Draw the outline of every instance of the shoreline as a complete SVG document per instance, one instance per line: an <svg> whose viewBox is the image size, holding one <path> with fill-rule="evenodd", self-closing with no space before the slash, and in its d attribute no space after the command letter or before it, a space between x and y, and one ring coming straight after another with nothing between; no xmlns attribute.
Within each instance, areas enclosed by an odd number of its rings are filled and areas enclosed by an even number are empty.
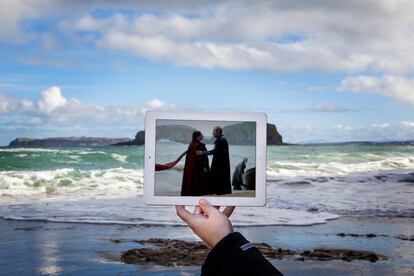
<svg viewBox="0 0 414 276"><path fill-rule="evenodd" d="M165 275L177 275L177 273L187 273L191 275L200 275L200 266L182 266L178 267L162 266L152 263L137 265L128 264L118 261L122 253L135 248L144 248L136 240L147 241L154 238L173 239L188 242L192 245L200 241L187 226L138 226L114 224L70 223L7 220L0 219L0 226L2 237L0 241L0 266L5 274L20 272L39 274L45 273L104 274L152 272L162 271ZM322 261L310 260L272 259L271 262L287 275L296 275L305 273L311 275L340 273L349 274L385 275L389 274L406 275L414 272L414 241L394 238L400 235L414 237L414 218L358 217L342 217L323 224L308 226L263 226L235 227L235 231L240 232L253 243L265 243L272 247L301 252L318 248L345 249L367 251L386 256L388 260L380 260L372 263L368 261L355 261L349 262L335 259ZM375 237L366 235L375 233Z"/></svg>

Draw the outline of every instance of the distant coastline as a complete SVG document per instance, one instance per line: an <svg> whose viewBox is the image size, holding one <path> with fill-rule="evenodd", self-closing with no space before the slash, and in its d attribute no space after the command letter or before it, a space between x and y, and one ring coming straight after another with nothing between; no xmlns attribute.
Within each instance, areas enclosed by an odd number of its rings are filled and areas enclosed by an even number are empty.
<svg viewBox="0 0 414 276"><path fill-rule="evenodd" d="M128 141L130 138L118 138L96 137L88 137L83 136L79 137L52 137L41 139L37 139L22 137L17 138L10 142L6 148L53 148L58 147L56 148L64 147L62 148L79 147L93 147L108 146L116 143Z"/></svg>
<svg viewBox="0 0 414 276"><path fill-rule="evenodd" d="M142 130L137 132L134 139L124 138L91 137L53 137L41 139L36 139L21 137L15 139L9 143L9 145L2 148L39 148L70 147L89 147L112 146L125 146L144 145L145 141L145 132ZM188 138L195 129L185 126L162 126L156 139L167 139L181 143L189 143ZM253 145L255 137L250 132L250 135L241 134L239 130L246 126L242 123L236 126L232 126L224 127L223 130L230 143L237 145ZM284 145L282 136L277 130L276 126L273 124L267 124L267 145ZM211 139L206 141L206 143L214 143ZM179 132L176 132L177 128L181 128Z"/></svg>

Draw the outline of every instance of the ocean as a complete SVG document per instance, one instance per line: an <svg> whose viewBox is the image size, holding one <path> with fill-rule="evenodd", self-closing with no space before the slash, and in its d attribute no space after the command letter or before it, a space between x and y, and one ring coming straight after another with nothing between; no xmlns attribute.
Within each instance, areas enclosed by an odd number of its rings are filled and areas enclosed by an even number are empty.
<svg viewBox="0 0 414 276"><path fill-rule="evenodd" d="M267 150L267 199L265 207L238 207L232 217L233 224L240 226L263 225L311 225L325 222L345 215L370 216L414 217L414 145L352 143L348 144L269 146ZM143 185L143 156L144 148L140 146L124 147L75 148L69 149L40 149L34 148L0 149L0 216L6 219L55 221L59 222L110 223L138 225L183 225L172 206L145 206L142 199ZM164 141L163 147L177 147L176 143ZM178 168L183 166L184 158ZM171 161L176 157L171 155ZM182 144L183 150L187 146Z"/></svg>

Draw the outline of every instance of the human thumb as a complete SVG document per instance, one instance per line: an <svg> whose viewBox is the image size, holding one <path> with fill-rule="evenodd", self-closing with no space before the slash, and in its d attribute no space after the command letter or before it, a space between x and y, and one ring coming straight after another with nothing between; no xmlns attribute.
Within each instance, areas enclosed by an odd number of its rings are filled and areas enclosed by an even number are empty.
<svg viewBox="0 0 414 276"><path fill-rule="evenodd" d="M199 204L199 206L204 213L208 216L212 215L215 212L217 212L217 209L211 205L208 201L204 199L200 199Z"/></svg>

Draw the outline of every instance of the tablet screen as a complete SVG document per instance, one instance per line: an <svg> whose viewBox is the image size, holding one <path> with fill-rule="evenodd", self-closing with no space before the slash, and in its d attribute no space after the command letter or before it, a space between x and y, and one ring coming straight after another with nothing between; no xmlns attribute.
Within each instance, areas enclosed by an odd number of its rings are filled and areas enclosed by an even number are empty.
<svg viewBox="0 0 414 276"><path fill-rule="evenodd" d="M183 197L192 196L237 197L255 197L256 183L256 122L244 121L187 120L157 119L155 129L155 161L154 196L179 196Z"/></svg>

